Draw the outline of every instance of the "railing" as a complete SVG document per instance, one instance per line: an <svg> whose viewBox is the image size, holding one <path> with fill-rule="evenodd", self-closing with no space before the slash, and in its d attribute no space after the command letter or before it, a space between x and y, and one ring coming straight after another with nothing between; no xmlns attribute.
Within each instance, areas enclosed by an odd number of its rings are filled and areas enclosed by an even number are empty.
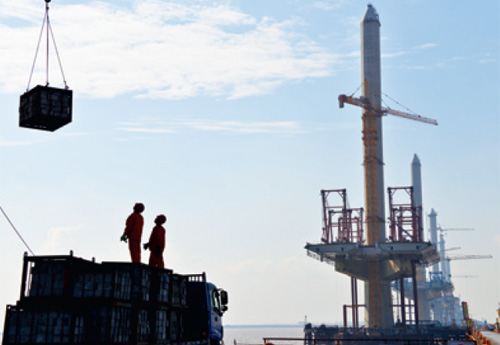
<svg viewBox="0 0 500 345"><path fill-rule="evenodd" d="M435 337L429 338L405 338L403 334L400 338L369 337L363 337L358 334L356 338L354 335L344 335L339 334L337 339L327 338L323 339L315 338L287 338L269 337L263 338L264 345L342 345L383 345L381 344L390 345L447 345L450 340L441 338L437 333ZM475 342L470 340L470 344L478 344ZM469 343L464 341L460 342L464 344Z"/></svg>

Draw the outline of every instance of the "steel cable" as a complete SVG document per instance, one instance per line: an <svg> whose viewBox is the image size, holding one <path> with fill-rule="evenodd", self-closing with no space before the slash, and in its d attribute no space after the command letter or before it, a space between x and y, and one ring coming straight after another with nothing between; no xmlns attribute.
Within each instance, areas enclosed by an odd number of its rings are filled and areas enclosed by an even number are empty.
<svg viewBox="0 0 500 345"><path fill-rule="evenodd" d="M0 205L0 209L4 216L11 226L12 228L23 243L32 255L35 256L35 254L24 239L14 225L2 207Z"/></svg>
<svg viewBox="0 0 500 345"><path fill-rule="evenodd" d="M33 62L27 88L27 90L25 91L29 91L29 87L31 83L32 77L36 63L38 53L44 29L47 16L45 15L43 20L42 27L40 33L36 50L35 55Z"/></svg>
<svg viewBox="0 0 500 345"><path fill-rule="evenodd" d="M49 8L48 3L50 0L46 2L46 9L39 37L34 59L33 62L27 88L27 92L29 89L34 71L39 50L45 26L47 25L46 31L47 29L46 45L47 43L46 52L46 86L50 85L49 84L49 46L50 42L49 38L51 36L54 47L58 61L62 76L64 85L67 90L68 88L65 76L60 57L57 47L54 34L50 23L49 12Z"/></svg>
<svg viewBox="0 0 500 345"><path fill-rule="evenodd" d="M55 52L56 50L56 54L58 61L59 65L63 79L64 84L66 89L68 89L65 76L62 65L60 57L58 51L55 39L52 28L52 27L49 22L48 25L49 25L48 27L50 31L52 38L54 46Z"/></svg>

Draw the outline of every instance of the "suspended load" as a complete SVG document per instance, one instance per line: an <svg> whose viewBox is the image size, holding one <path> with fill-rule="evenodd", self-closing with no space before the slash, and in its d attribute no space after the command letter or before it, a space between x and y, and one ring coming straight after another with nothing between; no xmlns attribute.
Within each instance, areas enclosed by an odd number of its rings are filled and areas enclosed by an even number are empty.
<svg viewBox="0 0 500 345"><path fill-rule="evenodd" d="M19 123L20 127L30 128L43 130L54 131L67 124L72 121L72 91L68 89L62 89L39 85L27 92L20 97L20 114Z"/></svg>
<svg viewBox="0 0 500 345"><path fill-rule="evenodd" d="M32 68L28 84L27 91L20 97L19 118L19 127L51 131L57 130L72 121L72 92L67 85L58 52L49 18L49 7L48 5L51 0L44 0L46 4L45 9L45 14ZM45 29L46 39L47 44L46 51L46 86L38 85L30 90L29 87L33 73L42 37ZM49 43L51 37L55 49L64 83L64 88L49 87Z"/></svg>

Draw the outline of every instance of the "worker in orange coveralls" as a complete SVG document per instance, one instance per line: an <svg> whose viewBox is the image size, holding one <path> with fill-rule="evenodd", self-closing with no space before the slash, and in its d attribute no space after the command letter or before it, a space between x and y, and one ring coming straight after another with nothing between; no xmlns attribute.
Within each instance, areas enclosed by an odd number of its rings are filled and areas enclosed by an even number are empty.
<svg viewBox="0 0 500 345"><path fill-rule="evenodd" d="M150 236L149 242L144 244L144 248L145 250L149 249L150 251L149 266L155 267L164 268L163 254L165 247L165 228L162 226L167 220L166 216L162 214L157 216L154 222L155 222L156 226L154 227Z"/></svg>
<svg viewBox="0 0 500 345"><path fill-rule="evenodd" d="M134 212L130 214L126 221L126 227L122 236L121 240L125 242L128 240L129 247L132 263L141 263L141 250L140 246L142 235L144 221L141 213L144 211L145 207L142 203L136 203L133 208Z"/></svg>

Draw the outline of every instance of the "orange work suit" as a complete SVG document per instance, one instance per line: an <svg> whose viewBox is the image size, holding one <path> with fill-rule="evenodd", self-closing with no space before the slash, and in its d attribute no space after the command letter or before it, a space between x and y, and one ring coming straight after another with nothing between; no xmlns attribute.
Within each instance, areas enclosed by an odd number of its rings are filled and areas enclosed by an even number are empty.
<svg viewBox="0 0 500 345"><path fill-rule="evenodd" d="M135 263L141 263L141 251L140 244L142 236L143 227L144 221L142 216L140 213L134 212L127 218L126 223L126 227L124 233L128 239L129 248L132 262Z"/></svg>
<svg viewBox="0 0 500 345"><path fill-rule="evenodd" d="M149 266L155 267L164 268L163 254L165 247L165 232L166 234L165 228L161 225L156 225L153 230L150 236L149 243L150 256L149 261Z"/></svg>

